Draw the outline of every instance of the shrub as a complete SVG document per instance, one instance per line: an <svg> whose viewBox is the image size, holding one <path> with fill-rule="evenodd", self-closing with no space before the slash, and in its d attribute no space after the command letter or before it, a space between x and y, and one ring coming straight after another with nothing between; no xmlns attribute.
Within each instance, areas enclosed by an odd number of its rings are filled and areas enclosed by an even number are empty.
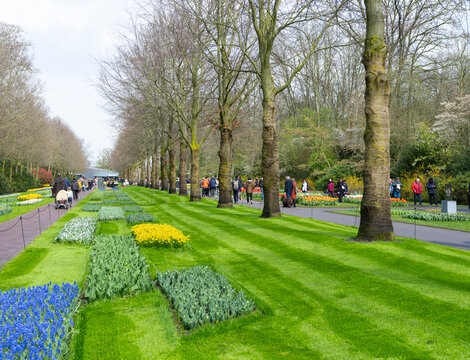
<svg viewBox="0 0 470 360"><path fill-rule="evenodd" d="M233 318L254 311L255 307L253 301L246 298L243 291L238 291L232 288L227 279L227 278L210 270L207 266L197 266L187 269L168 271L164 273L157 272L158 280L160 286L176 310L179 317L185 327L189 329L193 329L197 326L207 323L213 323Z"/></svg>
<svg viewBox="0 0 470 360"><path fill-rule="evenodd" d="M189 241L189 236L185 236L181 231L169 225L163 224L140 224L132 227L131 230L135 237L138 244L145 246L170 247L181 247Z"/></svg>
<svg viewBox="0 0 470 360"><path fill-rule="evenodd" d="M9 192L9 187L8 182L5 176L1 173L0 174L0 195L1 195L5 194Z"/></svg>
<svg viewBox="0 0 470 360"><path fill-rule="evenodd" d="M49 171L43 168L38 168L40 169L34 169L32 173L33 176L38 178L39 181L41 185L48 184L52 184L53 180L52 170L51 172L49 169Z"/></svg>
<svg viewBox="0 0 470 360"><path fill-rule="evenodd" d="M66 243L70 243L91 244L94 239L94 234L96 230L97 226L97 219L90 217L79 217L71 220L67 222L63 229L59 232L55 239L56 242Z"/></svg>
<svg viewBox="0 0 470 360"><path fill-rule="evenodd" d="M143 212L145 213L133 213L126 215L127 223L131 224L135 224L148 223L155 222L155 218L151 215L147 213Z"/></svg>
<svg viewBox="0 0 470 360"><path fill-rule="evenodd" d="M101 209L102 205L99 203L87 203L82 207L82 211L97 212Z"/></svg>
<svg viewBox="0 0 470 360"><path fill-rule="evenodd" d="M100 221L120 220L125 218L124 210L120 207L116 207L112 206L106 207L102 206L98 213L98 217Z"/></svg>
<svg viewBox="0 0 470 360"><path fill-rule="evenodd" d="M74 326L73 317L78 311L79 305L79 289L77 284L62 283L62 286L55 284L50 284L25 288L10 289L4 292L0 291L0 358L5 359L53 359L64 358L69 350L68 345Z"/></svg>
<svg viewBox="0 0 470 360"><path fill-rule="evenodd" d="M133 295L137 293L151 290L153 286L151 278L148 272L148 265L144 257L136 245L132 236L106 235L96 237L95 242L91 252L90 271L87 277L85 296L89 301L94 301L100 299L110 299L127 295Z"/></svg>
<svg viewBox="0 0 470 360"><path fill-rule="evenodd" d="M9 185L9 191L16 192L25 192L27 189L36 188L40 186L40 184L30 173L26 172L23 173L19 172L17 173L13 173L12 180Z"/></svg>
<svg viewBox="0 0 470 360"><path fill-rule="evenodd" d="M130 206L124 206L123 209L125 212L143 212L143 210L140 206L128 205Z"/></svg>

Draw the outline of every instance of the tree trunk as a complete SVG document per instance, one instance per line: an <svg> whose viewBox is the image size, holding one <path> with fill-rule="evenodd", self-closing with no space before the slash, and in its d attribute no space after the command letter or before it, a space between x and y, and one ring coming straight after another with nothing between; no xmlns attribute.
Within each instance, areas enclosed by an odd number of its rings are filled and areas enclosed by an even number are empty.
<svg viewBox="0 0 470 360"><path fill-rule="evenodd" d="M186 196L187 194L186 176L187 172L187 144L186 144L183 139L180 143L180 162L179 169L180 177L179 175L180 180L180 184L179 193L180 196Z"/></svg>
<svg viewBox="0 0 470 360"><path fill-rule="evenodd" d="M273 92L265 88L263 91L263 126L262 137L263 141L262 150L262 171L263 179L264 207L261 217L269 218L272 217L281 217L279 202L279 160L278 143L276 129L276 107ZM267 82L272 82L272 78L269 73L270 79L266 79Z"/></svg>
<svg viewBox="0 0 470 360"><path fill-rule="evenodd" d="M145 158L140 164L140 174L139 185L142 185L140 184L145 183L145 177L146 173L145 166Z"/></svg>
<svg viewBox="0 0 470 360"><path fill-rule="evenodd" d="M222 126L220 130L221 139L220 142L220 147L218 153L220 161L219 164L219 171L218 175L219 179L219 198L217 207L222 208L233 207L233 202L231 180L232 163L233 159L232 148L232 140L233 142L232 132L230 128L226 126Z"/></svg>
<svg viewBox="0 0 470 360"><path fill-rule="evenodd" d="M155 145L154 152L152 156L152 189L158 189L159 187L158 181L159 177L158 160L159 154L159 149L157 145Z"/></svg>
<svg viewBox="0 0 470 360"><path fill-rule="evenodd" d="M167 179L168 177L167 172L167 168L166 151L162 145L160 158L161 174L161 190L166 191L168 190L168 183Z"/></svg>
<svg viewBox="0 0 470 360"><path fill-rule="evenodd" d="M147 169L146 180L146 187L150 187L151 181L152 168L151 167L151 155L147 156Z"/></svg>
<svg viewBox="0 0 470 360"><path fill-rule="evenodd" d="M385 62L387 50L384 41L384 27L383 12L381 0L365 0L367 19L367 32L363 57L363 62L366 73L365 107L366 127L364 135L365 145L365 160L363 173L364 187L364 193L361 205L361 217L357 240L362 241L385 241L394 240L393 225L391 219L391 204L389 190L390 166L390 139L389 106L390 87L385 68Z"/></svg>
<svg viewBox="0 0 470 360"><path fill-rule="evenodd" d="M176 194L176 163L175 148L174 144L172 144L169 150L169 170L170 168L169 177L169 181L170 179L169 186L169 193L172 194Z"/></svg>
<svg viewBox="0 0 470 360"><path fill-rule="evenodd" d="M201 192L199 182L200 178L199 169L199 147L192 147L191 150L191 184L190 201L201 201Z"/></svg>
<svg viewBox="0 0 470 360"><path fill-rule="evenodd" d="M10 170L9 179L10 183L12 182L13 168L12 162L10 159Z"/></svg>

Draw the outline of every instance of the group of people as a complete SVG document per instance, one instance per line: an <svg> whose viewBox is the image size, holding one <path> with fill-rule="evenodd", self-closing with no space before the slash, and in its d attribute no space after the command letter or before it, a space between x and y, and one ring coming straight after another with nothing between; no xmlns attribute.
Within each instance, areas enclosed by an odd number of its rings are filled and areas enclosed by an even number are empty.
<svg viewBox="0 0 470 360"><path fill-rule="evenodd" d="M218 187L219 187L219 183L218 179L214 176L213 175L210 179L206 176L202 179L201 183L202 191L202 196L204 197L213 196L217 195Z"/></svg>
<svg viewBox="0 0 470 360"><path fill-rule="evenodd" d="M263 178L261 177L260 179L256 178L254 180L250 177L248 177L247 181L243 182L240 176L236 176L232 182L232 187L234 203L237 204L241 197L241 192L243 188L246 190L247 203L253 203L253 195L254 189L259 187L261 191L262 198L264 199L263 188Z"/></svg>
<svg viewBox="0 0 470 360"><path fill-rule="evenodd" d="M327 190L328 196L333 197L335 196L335 192L336 190L336 195L338 198L338 202L342 202L344 197L348 192L348 186L346 180L340 179L339 180L335 186L335 184L331 178L330 178L327 185Z"/></svg>
<svg viewBox="0 0 470 360"><path fill-rule="evenodd" d="M71 182L66 175L64 179L60 173L59 173L57 178L54 181L52 189L52 196L56 197L59 191L63 190L67 192L68 198L68 202L71 207L72 201L78 199L78 195L80 191L85 191L91 189L95 184L96 180L87 179L83 177L76 178L75 176Z"/></svg>
<svg viewBox="0 0 470 360"><path fill-rule="evenodd" d="M422 205L422 198L423 184L418 176L413 183L411 188L413 192L414 204L416 206L418 202L421 207ZM391 198L400 199L401 195L401 190L403 186L401 182L399 177L390 179L390 194ZM428 193L429 197L429 202L431 206L433 205L437 206L437 200L436 196L437 190L437 186L432 177L431 177L426 184L426 189Z"/></svg>

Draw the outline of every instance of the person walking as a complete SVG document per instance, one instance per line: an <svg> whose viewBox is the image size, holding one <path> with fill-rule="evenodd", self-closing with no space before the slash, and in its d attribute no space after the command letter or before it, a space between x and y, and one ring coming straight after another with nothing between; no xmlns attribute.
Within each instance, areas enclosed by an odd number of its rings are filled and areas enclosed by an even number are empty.
<svg viewBox="0 0 470 360"><path fill-rule="evenodd" d="M253 200L252 202L253 196L253 190L255 186L255 182L249 176L245 184L246 190L247 199L247 203L249 203L253 204Z"/></svg>
<svg viewBox="0 0 470 360"><path fill-rule="evenodd" d="M68 187L67 189L68 201L69 206L72 207L73 196L73 192L71 188L72 187Z"/></svg>
<svg viewBox="0 0 470 360"><path fill-rule="evenodd" d="M262 200L264 200L264 196L263 183L263 177L261 177L259 181L259 188L260 186Z"/></svg>
<svg viewBox="0 0 470 360"><path fill-rule="evenodd" d="M287 199L290 199L293 191L293 183L289 176L286 176L285 187L284 189L286 194Z"/></svg>
<svg viewBox="0 0 470 360"><path fill-rule="evenodd" d="M232 187L234 202L236 205L238 202L239 196L239 192L241 188L240 183L238 175L232 182Z"/></svg>
<svg viewBox="0 0 470 360"><path fill-rule="evenodd" d="M72 183L72 188L74 201L78 199L78 194L80 190L80 185L77 179L75 177Z"/></svg>
<svg viewBox="0 0 470 360"><path fill-rule="evenodd" d="M204 196L208 196L209 194L209 179L206 177L204 177L202 181L203 195Z"/></svg>
<svg viewBox="0 0 470 360"><path fill-rule="evenodd" d="M393 187L393 197L396 198L400 199L401 193L402 184L399 177L397 177L395 181L392 183Z"/></svg>
<svg viewBox="0 0 470 360"><path fill-rule="evenodd" d="M301 187L301 191L304 193L308 192L309 188L309 187L308 183L306 179L304 179Z"/></svg>
<svg viewBox="0 0 470 360"><path fill-rule="evenodd" d="M335 186L333 181L331 180L333 179L329 179L328 185L327 186L327 190L328 194L330 197L334 197L334 190Z"/></svg>
<svg viewBox="0 0 470 360"><path fill-rule="evenodd" d="M394 190L393 183L395 182L395 178L391 179L390 180L390 184L389 182L390 186L389 184L390 188L390 197L392 198L394 197L393 193L394 195Z"/></svg>
<svg viewBox="0 0 470 360"><path fill-rule="evenodd" d="M216 190L217 184L215 177L216 176L212 176L209 182L210 195L213 196L217 195L216 194Z"/></svg>
<svg viewBox="0 0 470 360"><path fill-rule="evenodd" d="M56 197L57 193L62 190L66 190L65 185L64 179L62 177L60 173L59 173L57 178L55 179L54 184L52 188L52 193L53 197Z"/></svg>
<svg viewBox="0 0 470 360"><path fill-rule="evenodd" d="M341 203L345 193L345 188L344 183L342 179L339 179L338 184L337 182L336 189L338 198L338 202L340 202Z"/></svg>
<svg viewBox="0 0 470 360"><path fill-rule="evenodd" d="M296 199L297 185L295 179L296 178L292 178L293 190L291 194L291 198L293 203L293 207L296 207Z"/></svg>
<svg viewBox="0 0 470 360"><path fill-rule="evenodd" d="M432 177L427 181L426 188L428 192L430 205L431 205L432 207L433 203L437 206L436 193L436 189L437 187Z"/></svg>
<svg viewBox="0 0 470 360"><path fill-rule="evenodd" d="M419 201L419 205L422 206L422 201L421 197L422 189L422 185L419 178L418 177L412 185L412 189L414 196L414 203L415 207L417 205L417 201Z"/></svg>

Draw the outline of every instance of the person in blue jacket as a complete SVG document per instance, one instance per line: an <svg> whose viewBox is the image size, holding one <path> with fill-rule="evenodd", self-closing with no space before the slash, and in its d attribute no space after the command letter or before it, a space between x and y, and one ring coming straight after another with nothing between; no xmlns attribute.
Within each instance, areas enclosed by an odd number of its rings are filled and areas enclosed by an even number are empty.
<svg viewBox="0 0 470 360"><path fill-rule="evenodd" d="M437 186L433 180L432 176L428 181L426 185L426 188L428 192L430 205L431 205L432 207L433 203L437 206L436 194L436 190Z"/></svg>

